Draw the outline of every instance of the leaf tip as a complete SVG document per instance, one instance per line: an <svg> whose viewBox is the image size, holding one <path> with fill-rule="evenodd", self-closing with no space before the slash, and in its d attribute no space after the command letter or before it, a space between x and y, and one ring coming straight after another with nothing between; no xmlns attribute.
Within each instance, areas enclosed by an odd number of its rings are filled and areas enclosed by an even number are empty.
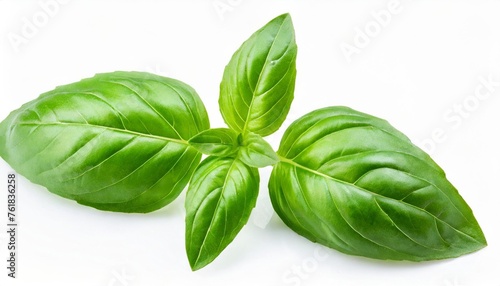
<svg viewBox="0 0 500 286"><path fill-rule="evenodd" d="M194 272L199 270L205 267L208 264L195 263L191 263L191 260L190 262L190 266L192 271Z"/></svg>
<svg viewBox="0 0 500 286"><path fill-rule="evenodd" d="M286 21L291 20L291 16L290 13L286 12L288 13L284 13L276 17L275 19L280 19L284 21Z"/></svg>
<svg viewBox="0 0 500 286"><path fill-rule="evenodd" d="M191 251L190 252L189 247L187 247L187 255L190 267L193 272L197 271L203 268L209 264L214 260L212 259L200 259L200 253Z"/></svg>
<svg viewBox="0 0 500 286"><path fill-rule="evenodd" d="M481 246L479 249L481 249L489 245L488 244L488 243L484 234L481 229L481 236L480 236L478 241Z"/></svg>
<svg viewBox="0 0 500 286"><path fill-rule="evenodd" d="M10 129L10 125L8 121L8 119L7 117L4 121L0 122L0 157L5 159L7 155L7 146L6 148L7 142L7 138L10 137L9 133Z"/></svg>
<svg viewBox="0 0 500 286"><path fill-rule="evenodd" d="M293 32L293 23L291 15L289 13L285 13L278 16L269 22L280 23L281 27L282 26L292 28L288 30Z"/></svg>

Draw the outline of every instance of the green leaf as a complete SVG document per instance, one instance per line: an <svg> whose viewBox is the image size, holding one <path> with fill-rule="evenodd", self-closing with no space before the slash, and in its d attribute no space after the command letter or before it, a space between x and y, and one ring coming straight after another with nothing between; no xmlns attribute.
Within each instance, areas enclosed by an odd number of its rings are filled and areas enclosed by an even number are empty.
<svg viewBox="0 0 500 286"><path fill-rule="evenodd" d="M272 173L269 186L273 206L284 222L297 233L311 240L336 249L344 253L382 259L419 261L457 257L486 247L486 240L470 208L446 177L444 172L427 154L411 143L409 139L383 120L345 107L329 107L309 113L290 125L283 138L278 153L281 160L275 167Z"/></svg>
<svg viewBox="0 0 500 286"><path fill-rule="evenodd" d="M222 157L227 156L234 154L238 151L238 140L237 142L238 133L233 130L225 128L216 128L203 131L195 136L189 140L189 144L204 154L209 155L218 156Z"/></svg>
<svg viewBox="0 0 500 286"><path fill-rule="evenodd" d="M0 125L0 156L18 172L33 182L45 186L51 192L76 201L81 204L104 210L126 212L148 212L161 208L177 197L187 183L199 162L202 155L187 144L187 140L202 131L209 128L209 121L204 105L194 90L186 84L176 80L141 72L114 72L95 76L76 83L58 87L54 90L44 94L13 112Z"/></svg>
<svg viewBox="0 0 500 286"><path fill-rule="evenodd" d="M288 113L293 97L295 84L297 47L295 41L294 28L289 14L284 14L274 19L252 35L235 53L226 67L220 87L220 93L219 104L222 115L226 123L233 129L242 133L249 131L264 136L271 134L280 128Z"/></svg>
<svg viewBox="0 0 500 286"><path fill-rule="evenodd" d="M201 163L194 174L186 195L186 251L192 269L197 270L209 264L231 243L237 234L246 223L256 203L259 185L259 177L257 169L249 167L237 159L233 158L227 158L209 157Z"/></svg>
<svg viewBox="0 0 500 286"><path fill-rule="evenodd" d="M260 136L256 134L252 133L247 133L244 135L240 134L241 146L238 153L238 159L239 159L246 164L252 167L260 168L276 164L279 160L277 155L269 144Z"/></svg>

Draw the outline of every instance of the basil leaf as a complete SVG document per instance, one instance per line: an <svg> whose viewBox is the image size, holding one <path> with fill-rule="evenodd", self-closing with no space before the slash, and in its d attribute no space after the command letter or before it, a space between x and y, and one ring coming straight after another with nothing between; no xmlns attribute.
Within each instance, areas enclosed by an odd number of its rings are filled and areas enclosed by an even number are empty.
<svg viewBox="0 0 500 286"><path fill-rule="evenodd" d="M203 131L195 136L189 140L189 144L204 154L218 156L226 156L234 154L238 151L238 140L237 142L238 133L233 130L225 128L217 128Z"/></svg>
<svg viewBox="0 0 500 286"><path fill-rule="evenodd" d="M237 159L227 158L209 157L201 163L194 174L186 195L186 245L187 255L192 269L197 270L207 265L215 259L233 240L237 234L246 223L256 203L259 185L259 177L257 169L249 167Z"/></svg>
<svg viewBox="0 0 500 286"><path fill-rule="evenodd" d="M277 163L279 159L277 155L269 144L260 136L256 134L252 133L248 133L244 135L240 134L241 146L239 150L238 157L240 160L249 166L259 168L268 166L273 165Z"/></svg>
<svg viewBox="0 0 500 286"><path fill-rule="evenodd" d="M273 206L284 222L297 233L307 238L346 253L380 259L420 261L455 257L478 250L486 246L486 240L470 208L434 161L407 138L384 120L343 107L330 107L311 112L290 125L283 138L278 152L281 162L276 165L272 173L269 186Z"/></svg>
<svg viewBox="0 0 500 286"><path fill-rule="evenodd" d="M76 83L58 87L54 90L44 94L13 112L0 125L0 155L18 172L33 182L45 186L51 192L76 201L81 204L104 210L126 212L148 212L161 208L176 198L185 186L200 161L201 155L185 141L209 127L208 117L202 101L191 87L177 80L139 72L114 72L95 76Z"/></svg>
<svg viewBox="0 0 500 286"><path fill-rule="evenodd" d="M293 97L295 84L297 47L295 41L294 28L289 14L284 14L275 18L251 36L235 53L226 67L220 87L220 93L219 104L222 115L227 125L237 131L243 133L250 131L263 136L269 135L278 130L288 114Z"/></svg>

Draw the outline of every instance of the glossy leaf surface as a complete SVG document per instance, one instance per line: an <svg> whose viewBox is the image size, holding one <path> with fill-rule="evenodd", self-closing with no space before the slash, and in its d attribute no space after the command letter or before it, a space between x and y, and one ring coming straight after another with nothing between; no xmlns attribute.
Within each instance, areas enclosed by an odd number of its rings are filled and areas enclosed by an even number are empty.
<svg viewBox="0 0 500 286"><path fill-rule="evenodd" d="M220 94L219 103L221 112L226 123L233 129L241 133L249 131L264 136L268 135L278 130L288 114L293 97L295 84L297 47L295 41L294 28L289 14L285 14L275 18L251 36L235 53L226 67L220 87Z"/></svg>
<svg viewBox="0 0 500 286"><path fill-rule="evenodd" d="M247 222L251 212L255 205L258 193L259 177L257 169L247 166L237 159L233 158L227 158L209 157L201 163L192 178L186 197L186 249L191 268L195 270L202 268L214 260L228 245Z"/></svg>
<svg viewBox="0 0 500 286"><path fill-rule="evenodd" d="M293 123L285 133L278 152L282 160L274 167L269 186L273 206L284 222L297 233L311 240L336 249L344 253L382 259L422 261L455 257L481 249L486 245L486 240L470 208L446 177L444 172L427 154L411 143L409 139L383 120L345 107L329 107L309 113Z"/></svg>
<svg viewBox="0 0 500 286"><path fill-rule="evenodd" d="M225 128L216 128L203 131L195 136L189 140L189 144L204 154L208 155L219 156L226 156L234 154L238 151L238 133L231 129Z"/></svg>
<svg viewBox="0 0 500 286"><path fill-rule="evenodd" d="M193 88L177 80L139 72L115 72L103 74L71 84L59 87L26 104L9 115L0 125L0 156L18 172L33 182L44 186L54 193L98 209L125 212L149 212L162 207L177 197L187 183L199 162L201 154L187 144L188 139L209 127L209 121L203 104Z"/></svg>
<svg viewBox="0 0 500 286"><path fill-rule="evenodd" d="M269 144L260 136L256 134L252 133L248 133L244 135L240 135L241 147L239 148L238 157L241 161L248 165L253 167L260 168L276 164L279 159L277 155Z"/></svg>

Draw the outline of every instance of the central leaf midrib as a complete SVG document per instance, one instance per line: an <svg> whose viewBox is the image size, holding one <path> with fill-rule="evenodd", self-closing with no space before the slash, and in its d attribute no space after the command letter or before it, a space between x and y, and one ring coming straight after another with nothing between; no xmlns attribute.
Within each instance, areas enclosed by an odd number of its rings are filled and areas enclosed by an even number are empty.
<svg viewBox="0 0 500 286"><path fill-rule="evenodd" d="M218 199L216 206L214 210L214 214L211 220L208 228L205 234L201 245L200 250L196 258L194 265L198 264L201 258L201 254L202 254L204 248L206 248L206 244L205 243L209 235L215 220L221 201L223 200L225 188L227 187L228 180L231 178L230 174L235 166L236 162L236 159L234 159L229 166L226 173L223 184L220 188L221 190L220 196ZM221 243L222 245L223 239L220 239L217 251L218 253Z"/></svg>
<svg viewBox="0 0 500 286"><path fill-rule="evenodd" d="M248 110L244 126L242 132L243 134L247 130L250 119L253 106L255 97L261 81L263 73L264 73L269 61L268 60L276 42L278 36L281 31L285 21L282 21L280 25L277 32L272 44L271 45L265 59L264 64L260 72L254 89L252 92L252 97Z"/></svg>
<svg viewBox="0 0 500 286"><path fill-rule="evenodd" d="M426 213L430 215L436 219L447 225L451 228L465 236L470 238L478 243L483 243L471 235L470 235L461 231L456 228L452 226L447 222L437 217L428 211L417 206L412 205L406 202L392 198L383 196L379 194L375 193L348 182L339 179L322 173L316 170L309 168L298 163L292 160L282 156L278 155L280 163L286 163L291 165L302 169L309 172L327 179L332 180L338 183L351 186L359 190L370 194L377 197L381 197L386 199L395 200L401 203L410 207L415 208Z"/></svg>
<svg viewBox="0 0 500 286"><path fill-rule="evenodd" d="M75 126L84 128L96 128L108 130L114 132L125 133L130 135L159 140L172 142L176 143L190 146L188 142L182 139L173 138L156 135L143 133L126 129L122 129L114 127L99 125L81 123L65 122L53 122L49 123L31 122L23 122L18 125L30 126L28 125L41 126Z"/></svg>

